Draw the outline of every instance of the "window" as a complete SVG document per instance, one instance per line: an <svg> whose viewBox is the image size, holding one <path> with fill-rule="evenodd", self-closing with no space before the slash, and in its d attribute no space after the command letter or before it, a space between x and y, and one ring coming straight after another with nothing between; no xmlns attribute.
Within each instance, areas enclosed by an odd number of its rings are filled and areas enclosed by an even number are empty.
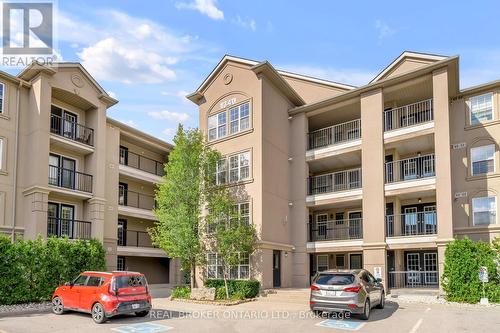
<svg viewBox="0 0 500 333"><path fill-rule="evenodd" d="M240 263L237 265L230 267L230 279L249 279L250 275L250 268L249 255L240 253L239 255ZM223 270L222 263L218 257L218 253L208 253L207 256L207 278L212 278L223 279Z"/></svg>
<svg viewBox="0 0 500 333"><path fill-rule="evenodd" d="M487 197L472 198L473 223L475 225L483 225L496 224L496 196L491 196Z"/></svg>
<svg viewBox="0 0 500 333"><path fill-rule="evenodd" d="M4 84L2 83L0 83L0 114L4 113L4 102L3 104L4 98Z"/></svg>
<svg viewBox="0 0 500 333"><path fill-rule="evenodd" d="M493 120L493 93L488 93L482 95L471 97L468 102L470 113L470 124L473 125L479 124L488 121Z"/></svg>
<svg viewBox="0 0 500 333"><path fill-rule="evenodd" d="M495 163L494 159L495 155L495 144L491 144L486 146L476 147L471 149L472 175L479 175L484 174L491 173L495 171Z"/></svg>
<svg viewBox="0 0 500 333"><path fill-rule="evenodd" d="M328 260L328 255L318 255L317 258L317 271L319 272L324 271L329 269Z"/></svg>
<svg viewBox="0 0 500 333"><path fill-rule="evenodd" d="M238 106L232 107L230 109L211 116L208 119L208 140L211 141L225 137L229 134L234 134L246 130L250 127L250 108L249 101ZM229 125L228 122L228 117L229 119Z"/></svg>
<svg viewBox="0 0 500 333"><path fill-rule="evenodd" d="M74 280L73 285L76 286L84 286L88 276L84 275L80 275Z"/></svg>
<svg viewBox="0 0 500 333"><path fill-rule="evenodd" d="M224 158L218 162L216 170L216 178L217 184L224 184L227 182L231 183L248 179L250 176L250 152L245 152L238 154L234 155ZM228 172L229 170L229 178L228 176Z"/></svg>
<svg viewBox="0 0 500 333"><path fill-rule="evenodd" d="M125 257L119 256L117 258L117 270L119 271L123 271L127 270L125 268Z"/></svg>
<svg viewBox="0 0 500 333"><path fill-rule="evenodd" d="M231 222L235 222L242 223L246 225L248 225L250 221L250 214L249 203L247 202L243 202L245 203L240 203L236 204L233 208L233 212L231 214Z"/></svg>
<svg viewBox="0 0 500 333"><path fill-rule="evenodd" d="M345 266L345 256L342 254L338 255L336 255L336 267L339 268L344 268Z"/></svg>
<svg viewBox="0 0 500 333"><path fill-rule="evenodd" d="M99 287L102 283L102 277L90 276L88 280L86 285L88 286L95 287Z"/></svg>
<svg viewBox="0 0 500 333"><path fill-rule="evenodd" d="M0 138L0 170L3 170L4 166L3 165L3 154L4 150L3 145L4 139Z"/></svg>

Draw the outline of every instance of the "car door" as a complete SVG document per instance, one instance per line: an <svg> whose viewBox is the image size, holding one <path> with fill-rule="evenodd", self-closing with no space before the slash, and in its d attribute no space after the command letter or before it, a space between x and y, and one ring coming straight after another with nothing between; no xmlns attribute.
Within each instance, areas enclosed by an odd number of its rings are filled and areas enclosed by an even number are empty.
<svg viewBox="0 0 500 333"><path fill-rule="evenodd" d="M86 281L88 277L87 275L79 275L69 286L65 286L63 290L64 290L63 303L65 308L78 309L81 307L79 305L81 289L85 287Z"/></svg>
<svg viewBox="0 0 500 333"><path fill-rule="evenodd" d="M90 275L84 287L81 287L80 294L79 304L79 308L84 311L90 311L97 294L102 283L102 277Z"/></svg>
<svg viewBox="0 0 500 333"><path fill-rule="evenodd" d="M378 303L378 297L379 297L375 284L375 280L372 280L368 272L363 272L361 277L362 279L365 283L366 289L370 299L371 303L372 306Z"/></svg>
<svg viewBox="0 0 500 333"><path fill-rule="evenodd" d="M377 305L380 301L382 296L383 289L383 286L381 282L378 282L376 278L369 272L367 272L368 277L371 284L372 283L373 284L374 294L377 300Z"/></svg>

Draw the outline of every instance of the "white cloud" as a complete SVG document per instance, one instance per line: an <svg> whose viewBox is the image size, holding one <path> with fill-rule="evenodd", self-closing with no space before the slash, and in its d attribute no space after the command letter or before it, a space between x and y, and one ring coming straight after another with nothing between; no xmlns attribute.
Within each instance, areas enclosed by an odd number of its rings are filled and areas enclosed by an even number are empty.
<svg viewBox="0 0 500 333"><path fill-rule="evenodd" d="M381 20L376 20L375 25L375 27L378 33L378 37L380 40L391 36L395 34L396 32L396 30L392 28L385 22Z"/></svg>
<svg viewBox="0 0 500 333"><path fill-rule="evenodd" d="M216 4L218 0L195 0L192 2L187 3L185 2L180 2L176 3L176 8L181 9L196 10L212 19L217 20L224 20L224 15L223 11L218 8Z"/></svg>
<svg viewBox="0 0 500 333"><path fill-rule="evenodd" d="M185 97L190 93L187 91L183 90L179 90L174 92L167 91L163 91L162 90L161 95L166 96L171 96L179 98L182 102L184 102L188 103L190 101Z"/></svg>
<svg viewBox="0 0 500 333"><path fill-rule="evenodd" d="M290 65L278 67L281 69L295 73L306 75L322 79L334 81L335 82L359 86L367 84L372 79L376 76L375 72L368 71L360 69L348 68L314 67L316 66L302 65Z"/></svg>
<svg viewBox="0 0 500 333"><path fill-rule="evenodd" d="M116 99L117 97L116 93L115 93L112 91L107 91L108 95L113 98Z"/></svg>
<svg viewBox="0 0 500 333"><path fill-rule="evenodd" d="M177 131L177 129L175 128L167 128L161 132L168 140L171 140L175 135Z"/></svg>
<svg viewBox="0 0 500 333"><path fill-rule="evenodd" d="M251 31L256 31L257 27L256 26L256 22L254 19L250 19L246 20L241 18L238 14L234 20L233 18L233 23L234 23L246 29L253 30Z"/></svg>
<svg viewBox="0 0 500 333"><path fill-rule="evenodd" d="M148 112L149 116L155 119L162 120L174 121L181 122L186 121L191 117L186 113L172 112L165 110L161 111L152 111Z"/></svg>
<svg viewBox="0 0 500 333"><path fill-rule="evenodd" d="M195 49L193 44L195 38L184 35L178 35L170 31L164 26L150 20L131 16L114 10L96 12L96 22L90 25L68 14L59 12L58 19L59 40L69 42L74 45L83 45L82 49L77 53L82 63L96 79L114 81L125 83L157 83L176 79L175 66L181 58Z"/></svg>
<svg viewBox="0 0 500 333"><path fill-rule="evenodd" d="M136 128L137 128L137 124L132 120L127 120L129 121L125 121L125 124L131 127Z"/></svg>

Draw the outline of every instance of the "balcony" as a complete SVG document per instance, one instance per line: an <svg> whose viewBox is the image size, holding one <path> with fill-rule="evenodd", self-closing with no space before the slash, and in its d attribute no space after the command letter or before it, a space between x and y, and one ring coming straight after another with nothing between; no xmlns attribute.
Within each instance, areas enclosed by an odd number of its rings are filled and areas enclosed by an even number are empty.
<svg viewBox="0 0 500 333"><path fill-rule="evenodd" d="M312 195L336 192L352 190L361 188L361 167L353 169L342 171L321 175L316 176L312 176L308 178L308 195Z"/></svg>
<svg viewBox="0 0 500 333"><path fill-rule="evenodd" d="M58 237L67 237L71 239L85 239L87 240L91 238L91 222L68 219L57 218L53 217L48 217L47 224L47 236L49 237L53 236Z"/></svg>
<svg viewBox="0 0 500 333"><path fill-rule="evenodd" d="M347 142L356 140L361 138L361 122L360 118L355 120L338 124L325 128L320 129L309 133L308 136L308 149L314 149Z"/></svg>
<svg viewBox="0 0 500 333"><path fill-rule="evenodd" d="M81 124L65 119L60 116L51 113L50 120L50 132L57 135L70 140L90 147L94 147L94 130Z"/></svg>
<svg viewBox="0 0 500 333"><path fill-rule="evenodd" d="M384 111L384 131L386 132L396 130L413 126L433 121L433 112L432 99L428 99L411 104Z"/></svg>
<svg viewBox="0 0 500 333"><path fill-rule="evenodd" d="M75 171L76 170L67 169L53 165L49 165L48 184L54 186L64 189L73 190L88 193L92 193L92 187L93 179L92 175L87 174Z"/></svg>
<svg viewBox="0 0 500 333"><path fill-rule="evenodd" d="M386 215L386 236L389 237L422 236L427 235L433 235L437 234L437 215L435 210L429 211L411 213L392 215Z"/></svg>
<svg viewBox="0 0 500 333"><path fill-rule="evenodd" d="M387 184L404 181L408 181L431 177L435 176L435 154L429 154L427 155L423 155L385 163L385 183Z"/></svg>
<svg viewBox="0 0 500 333"><path fill-rule="evenodd" d="M121 205L136 208L147 210L152 210L156 207L155 200L154 196L140 193L124 189L120 187L119 190L119 197L118 204Z"/></svg>
<svg viewBox="0 0 500 333"><path fill-rule="evenodd" d="M161 177L165 174L164 171L164 163L145 157L122 148L120 148L120 155L119 164L127 166L139 170Z"/></svg>
<svg viewBox="0 0 500 333"><path fill-rule="evenodd" d="M154 247L151 240L149 233L145 231L126 230L126 237L121 236L121 238L119 234L118 242L118 246L143 247L152 248Z"/></svg>
<svg viewBox="0 0 500 333"><path fill-rule="evenodd" d="M324 241L332 241L345 240L362 239L363 236L362 231L362 218L354 218L356 219L336 220L322 222L310 223L308 224L309 238L309 242Z"/></svg>

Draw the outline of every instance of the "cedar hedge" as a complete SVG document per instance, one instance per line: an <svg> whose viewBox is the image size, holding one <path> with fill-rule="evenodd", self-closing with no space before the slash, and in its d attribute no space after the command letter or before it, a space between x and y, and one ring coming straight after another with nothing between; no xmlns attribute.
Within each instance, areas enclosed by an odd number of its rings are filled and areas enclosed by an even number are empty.
<svg viewBox="0 0 500 333"><path fill-rule="evenodd" d="M88 241L80 240L70 240L66 238L49 238L45 241L40 238L33 240L19 240L13 243L6 235L0 235L0 280L4 287L0 289L0 304L12 304L50 300L52 294L57 286L74 279L81 271L92 270L100 271L105 270L105 251L101 243L94 239Z"/></svg>
<svg viewBox="0 0 500 333"><path fill-rule="evenodd" d="M229 297L232 299L241 299L252 298L256 297L259 293L260 287L260 282L255 280L227 280L228 285ZM209 279L205 281L204 286L208 288L216 288L216 299L225 299L226 297L224 279Z"/></svg>
<svg viewBox="0 0 500 333"><path fill-rule="evenodd" d="M489 282L485 284L485 293L491 303L500 303L500 239L494 240L493 244L482 242L476 242L464 237L465 239L455 240L447 245L445 252L445 261L442 282L443 288L446 293L447 300L452 301L470 303L477 303L483 295L483 288L482 284L479 280L479 270L482 265L488 268Z"/></svg>

